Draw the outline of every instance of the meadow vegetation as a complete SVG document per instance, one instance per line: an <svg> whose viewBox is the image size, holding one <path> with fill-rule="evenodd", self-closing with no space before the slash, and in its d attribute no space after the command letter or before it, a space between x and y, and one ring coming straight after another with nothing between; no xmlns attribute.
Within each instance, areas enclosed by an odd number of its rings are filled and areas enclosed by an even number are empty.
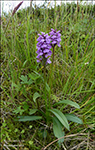
<svg viewBox="0 0 95 150"><path fill-rule="evenodd" d="M94 148L95 140L94 142L95 136L94 132L95 126L95 119L94 121L95 109L95 93L95 83L94 72L95 68L94 64L95 42L95 32L94 34L95 26L95 5L84 5L72 3L71 4L67 3L66 6L63 2L60 6L56 6L56 1L54 8L49 8L50 3L46 2L41 6L30 7L24 9L18 10L13 16L11 11L7 14L3 12L1 19L1 81L1 143L0 148L3 150L7 149L12 150L39 150L43 149L52 150L93 150ZM49 33L52 27L54 29L60 30L61 36L61 41L60 43L61 47L56 46L55 51L54 62L50 64L46 64L45 69L42 63L37 63L37 57L36 49L38 35L42 32ZM76 115L78 118L75 118L74 122L70 121L69 120L70 130L69 130L57 122L54 112L52 113L53 108L60 110L63 114L67 114L67 113ZM61 127L64 138L58 140L60 130L58 130L57 126ZM66 104L61 103L58 105L61 100L67 100L68 104L70 101L74 102L71 106ZM48 120L51 121L51 118L47 117L51 114L55 120L55 124L59 125L54 127L54 122L49 123ZM31 115L38 116L38 118L35 118L32 122ZM46 111L45 107L49 107L49 112ZM76 120L79 118L83 121L83 125L80 120ZM80 110L76 104L77 103L80 107ZM43 119L39 118L43 115ZM27 116L23 118L21 116ZM52 62L52 56L51 59Z"/></svg>

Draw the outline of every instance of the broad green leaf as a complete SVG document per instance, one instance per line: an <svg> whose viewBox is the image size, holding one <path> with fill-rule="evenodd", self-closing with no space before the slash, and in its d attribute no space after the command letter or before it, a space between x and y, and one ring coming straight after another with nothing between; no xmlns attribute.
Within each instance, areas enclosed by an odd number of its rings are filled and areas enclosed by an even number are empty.
<svg viewBox="0 0 95 150"><path fill-rule="evenodd" d="M17 121L33 121L38 120L43 118L40 116L18 116L19 120Z"/></svg>
<svg viewBox="0 0 95 150"><path fill-rule="evenodd" d="M29 111L29 115L31 115L35 113L38 109L32 109Z"/></svg>
<svg viewBox="0 0 95 150"><path fill-rule="evenodd" d="M64 126L69 130L69 125L66 117L65 116L60 110L56 109L49 109L48 111L52 112L62 124Z"/></svg>
<svg viewBox="0 0 95 150"><path fill-rule="evenodd" d="M36 91L33 95L33 101L36 102L36 100L39 96L40 97L42 96L37 92Z"/></svg>
<svg viewBox="0 0 95 150"><path fill-rule="evenodd" d="M79 109L80 107L77 103L69 100L61 100L63 101L59 101L59 102L54 104L53 106L61 104L67 104L73 106L74 106L74 107Z"/></svg>
<svg viewBox="0 0 95 150"><path fill-rule="evenodd" d="M64 114L67 119L67 120L81 124L83 124L82 120L73 114Z"/></svg>
<svg viewBox="0 0 95 150"><path fill-rule="evenodd" d="M62 125L59 120L55 117L51 118L53 119L53 130L55 137L60 138L64 136L64 132L62 130ZM58 141L59 145L64 141L64 138L63 138Z"/></svg>

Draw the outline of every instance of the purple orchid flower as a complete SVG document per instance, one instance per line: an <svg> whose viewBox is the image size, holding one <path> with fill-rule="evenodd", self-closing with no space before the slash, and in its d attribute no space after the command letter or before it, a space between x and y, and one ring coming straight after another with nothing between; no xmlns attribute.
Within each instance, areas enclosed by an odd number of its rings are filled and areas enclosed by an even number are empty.
<svg viewBox="0 0 95 150"><path fill-rule="evenodd" d="M49 32L51 40L51 45L53 48L53 63L54 61L54 49L57 44L59 48L60 46L61 48L60 41L61 43L61 38L60 29L58 32L56 28L55 30L53 29L52 28L50 34Z"/></svg>
<svg viewBox="0 0 95 150"><path fill-rule="evenodd" d="M37 52L36 53L38 54L36 58L37 58L37 62L40 62L41 61L45 64L49 63L50 64L51 63L50 58L52 57L50 57L52 53L50 49L51 47L50 42L51 40L49 35L44 33L45 32L41 32L41 34L38 34L39 36L37 40L38 41L37 46Z"/></svg>
<svg viewBox="0 0 95 150"><path fill-rule="evenodd" d="M51 32L48 34L50 34L51 42L52 47L56 47L54 46L58 45L58 47L61 47L60 43L61 41L61 36L60 38L61 34L59 33L60 31L61 30L57 31L57 29L53 30L55 29L51 29Z"/></svg>

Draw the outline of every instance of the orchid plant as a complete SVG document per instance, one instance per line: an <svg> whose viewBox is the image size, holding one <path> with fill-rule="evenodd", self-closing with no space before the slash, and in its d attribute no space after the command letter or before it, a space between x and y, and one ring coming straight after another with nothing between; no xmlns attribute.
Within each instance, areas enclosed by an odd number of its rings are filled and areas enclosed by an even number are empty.
<svg viewBox="0 0 95 150"><path fill-rule="evenodd" d="M80 108L78 104L77 103L70 100L64 100L64 99L55 103L53 103L51 104L50 96L51 98L51 90L49 86L48 81L45 75L45 71L46 65L48 65L52 62L53 65L54 61L54 56L55 46L61 47L60 43L61 41L61 36L60 31L57 31L57 29L51 29L51 32L50 32L46 34L44 32L40 32L42 33L37 35L39 36L37 40L38 41L37 46L37 52L36 50L37 56L37 63L41 63L44 67L44 76L36 72L33 73L35 74L30 74L30 79L32 80L30 84L34 84L37 79L40 79L41 83L44 83L43 90L43 96L41 95L40 94L38 91L33 94L33 101L37 104L35 109L30 110L29 115L31 116L19 116L19 121L32 121L40 119L43 119L49 127L52 121L53 123L53 130L54 134L57 138L61 138L62 139L58 140L59 144L61 144L64 140L64 136L65 134L63 130L63 126L64 127L68 130L70 130L69 123L68 121L72 121L77 123L82 124L82 120L73 114L63 114L63 112L58 109L57 108L58 105L69 105L78 109ZM45 102L44 108L43 109L40 105L40 103L41 97ZM39 116L34 116L35 113L39 114ZM52 61L51 59L50 61L52 53L53 54ZM53 52L52 50L53 48ZM28 81L27 82L28 84Z"/></svg>

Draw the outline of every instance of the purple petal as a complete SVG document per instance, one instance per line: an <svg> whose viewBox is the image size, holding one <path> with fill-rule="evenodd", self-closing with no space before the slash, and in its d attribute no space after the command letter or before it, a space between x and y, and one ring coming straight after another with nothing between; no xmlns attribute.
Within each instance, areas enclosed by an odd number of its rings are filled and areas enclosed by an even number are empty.
<svg viewBox="0 0 95 150"><path fill-rule="evenodd" d="M42 53L42 50L40 49L39 48L36 52L37 54Z"/></svg>
<svg viewBox="0 0 95 150"><path fill-rule="evenodd" d="M48 33L51 35L53 35L55 33L52 31Z"/></svg>
<svg viewBox="0 0 95 150"><path fill-rule="evenodd" d="M44 39L41 39L40 42L44 42Z"/></svg>
<svg viewBox="0 0 95 150"><path fill-rule="evenodd" d="M37 62L40 62L42 60L37 60Z"/></svg>
<svg viewBox="0 0 95 150"><path fill-rule="evenodd" d="M47 64L48 62L50 65L51 62L49 57L47 60Z"/></svg>
<svg viewBox="0 0 95 150"><path fill-rule="evenodd" d="M57 31L57 33L61 32L59 31L61 30Z"/></svg>
<svg viewBox="0 0 95 150"><path fill-rule="evenodd" d="M61 40L61 38L58 38L57 41L60 42Z"/></svg>
<svg viewBox="0 0 95 150"><path fill-rule="evenodd" d="M59 33L56 35L59 37L62 35Z"/></svg>
<svg viewBox="0 0 95 150"><path fill-rule="evenodd" d="M58 38L54 35L53 34L52 39Z"/></svg>
<svg viewBox="0 0 95 150"><path fill-rule="evenodd" d="M40 47L42 48L46 48L47 46L48 45L44 44Z"/></svg>
<svg viewBox="0 0 95 150"><path fill-rule="evenodd" d="M58 44L58 47L62 47L61 46L58 42L57 46Z"/></svg>
<svg viewBox="0 0 95 150"><path fill-rule="evenodd" d="M51 29L52 31L56 31L52 28Z"/></svg>
<svg viewBox="0 0 95 150"><path fill-rule="evenodd" d="M39 53L36 57L37 58L41 58L39 57L43 55L43 53Z"/></svg>
<svg viewBox="0 0 95 150"><path fill-rule="evenodd" d="M49 49L46 49L42 52L47 53L49 52Z"/></svg>
<svg viewBox="0 0 95 150"><path fill-rule="evenodd" d="M55 41L53 41L52 44L57 44L57 42Z"/></svg>

